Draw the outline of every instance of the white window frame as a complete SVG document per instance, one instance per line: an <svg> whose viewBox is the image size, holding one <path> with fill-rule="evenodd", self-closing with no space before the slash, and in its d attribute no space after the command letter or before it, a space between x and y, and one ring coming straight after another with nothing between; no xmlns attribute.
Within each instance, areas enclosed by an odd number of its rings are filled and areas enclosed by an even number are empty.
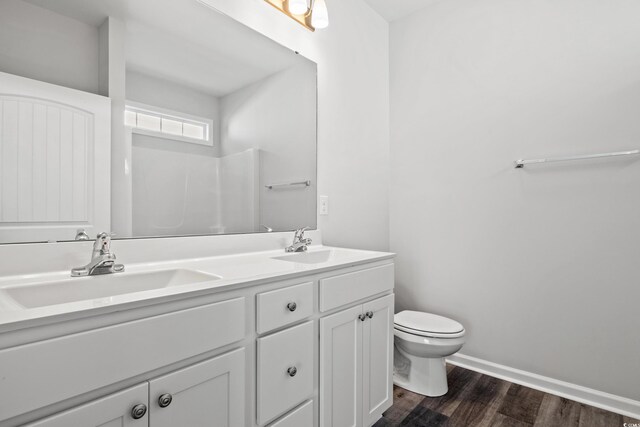
<svg viewBox="0 0 640 427"><path fill-rule="evenodd" d="M205 134L205 139L194 138L151 130L141 128L133 126L126 126L131 129L132 133L197 144L199 145L214 146L213 137L213 120L202 117L192 115L154 106L132 101L126 101L125 112L132 109L137 112L146 113L163 118L179 121L185 123L190 123L200 125L206 125Z"/></svg>

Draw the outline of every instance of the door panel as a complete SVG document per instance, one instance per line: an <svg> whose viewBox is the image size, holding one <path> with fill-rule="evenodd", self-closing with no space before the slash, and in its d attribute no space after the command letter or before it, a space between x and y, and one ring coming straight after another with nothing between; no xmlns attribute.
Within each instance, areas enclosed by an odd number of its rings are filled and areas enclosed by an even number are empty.
<svg viewBox="0 0 640 427"><path fill-rule="evenodd" d="M93 427L149 427L149 417L148 412L139 419L135 419L130 415L134 406L141 404L147 405L148 399L148 382L108 396L70 410L27 425L24 427L68 427L72 426Z"/></svg>
<svg viewBox="0 0 640 427"><path fill-rule="evenodd" d="M363 305L363 312L369 315L363 325L363 425L367 426L371 425L379 419L384 411L392 405L393 401L392 369L393 341L394 295L389 295Z"/></svg>
<svg viewBox="0 0 640 427"><path fill-rule="evenodd" d="M321 351L320 356L320 427L358 427L362 425L361 396L362 360L362 322L358 316L362 314L362 306L358 306L321 319L320 320Z"/></svg>
<svg viewBox="0 0 640 427"><path fill-rule="evenodd" d="M244 409L245 395L244 391L245 349L239 349L150 381L150 419L153 427L170 427L183 426L206 427L244 427ZM171 395L171 402L166 407L161 407L159 400L162 395Z"/></svg>

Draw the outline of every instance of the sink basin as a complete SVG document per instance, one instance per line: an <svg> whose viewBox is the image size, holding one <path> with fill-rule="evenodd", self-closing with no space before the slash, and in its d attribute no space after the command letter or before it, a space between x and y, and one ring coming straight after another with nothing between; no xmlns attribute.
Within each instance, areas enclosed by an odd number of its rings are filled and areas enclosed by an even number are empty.
<svg viewBox="0 0 640 427"><path fill-rule="evenodd" d="M322 263L326 262L330 260L332 256L332 250L323 250L321 251L305 252L295 253L287 255L271 258L274 259L292 262L296 263L311 264L315 264Z"/></svg>
<svg viewBox="0 0 640 427"><path fill-rule="evenodd" d="M220 279L220 277L186 269L174 269L139 273L119 273L97 276L77 278L40 284L15 286L3 288L3 293L25 308L34 308L80 301L102 299L124 294L199 283Z"/></svg>

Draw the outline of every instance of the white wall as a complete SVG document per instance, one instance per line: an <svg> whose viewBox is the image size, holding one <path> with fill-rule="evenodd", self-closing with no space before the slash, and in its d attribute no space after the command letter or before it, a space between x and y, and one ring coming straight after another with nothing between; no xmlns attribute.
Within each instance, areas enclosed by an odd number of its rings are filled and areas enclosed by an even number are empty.
<svg viewBox="0 0 640 427"><path fill-rule="evenodd" d="M259 198L260 150L254 149L249 149L242 152L225 156L218 159L220 190L220 199L219 203L220 215L219 233L243 233L263 231L259 223Z"/></svg>
<svg viewBox="0 0 640 427"><path fill-rule="evenodd" d="M0 71L98 94L99 84L98 29L91 26L19 0L1 0L0 5Z"/></svg>
<svg viewBox="0 0 640 427"><path fill-rule="evenodd" d="M632 0L601 1L591 0L535 1L444 1L391 24L391 249L397 253L397 309L421 309L458 318L468 330L468 342L462 353L640 401L640 343L638 305L640 298L640 200L637 186L640 181L640 160L613 160L513 169L513 161L519 158L595 153L640 147L640 3Z"/></svg>
<svg viewBox="0 0 640 427"><path fill-rule="evenodd" d="M316 66L312 62L301 60L299 64L270 76L221 98L221 152L225 156L252 148L260 149L259 188L260 223L277 231L284 231L307 226L316 227L316 106L317 102L316 79ZM265 185L302 181L311 180L311 186L295 186L282 188L266 189Z"/></svg>
<svg viewBox="0 0 640 427"><path fill-rule="evenodd" d="M330 215L319 217L318 225L323 232L325 244L376 249L388 249L388 186L389 170L388 24L362 0L327 1L332 24L327 29L311 33L263 1L251 0L202 0L216 8L318 63L318 194L330 196Z"/></svg>

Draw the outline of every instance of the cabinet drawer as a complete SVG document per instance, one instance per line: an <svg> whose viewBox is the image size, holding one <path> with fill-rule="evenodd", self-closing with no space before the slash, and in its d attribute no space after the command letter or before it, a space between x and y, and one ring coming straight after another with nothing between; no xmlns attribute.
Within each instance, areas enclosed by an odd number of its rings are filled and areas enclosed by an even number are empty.
<svg viewBox="0 0 640 427"><path fill-rule="evenodd" d="M245 334L245 298L238 298L80 333L7 349L0 352L0 420L9 418L151 371L243 339ZM18 369L26 363L30 369Z"/></svg>
<svg viewBox="0 0 640 427"><path fill-rule="evenodd" d="M306 318L312 315L313 311L313 282L308 282L302 284L288 287L268 292L261 293L257 295L257 332L261 334Z"/></svg>
<svg viewBox="0 0 640 427"><path fill-rule="evenodd" d="M313 321L309 321L301 325L258 339L257 394L257 422L261 425L284 413L309 397L313 392L314 362L315 346Z"/></svg>
<svg viewBox="0 0 640 427"><path fill-rule="evenodd" d="M269 425L269 427L310 427L314 425L313 420L313 401L309 401L304 404L274 423Z"/></svg>
<svg viewBox="0 0 640 427"><path fill-rule="evenodd" d="M394 264L388 264L382 266L371 268L327 278L321 279L319 284L320 290L320 311L324 312L377 294L394 288Z"/></svg>

